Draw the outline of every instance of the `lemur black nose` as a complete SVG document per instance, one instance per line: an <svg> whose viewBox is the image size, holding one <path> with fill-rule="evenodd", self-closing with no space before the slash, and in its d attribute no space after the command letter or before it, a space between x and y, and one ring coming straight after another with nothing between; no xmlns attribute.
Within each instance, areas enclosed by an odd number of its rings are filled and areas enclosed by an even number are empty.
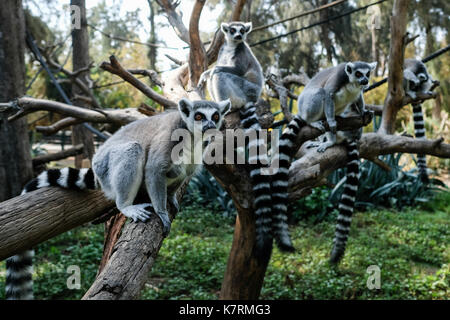
<svg viewBox="0 0 450 320"><path fill-rule="evenodd" d="M242 36L240 35L238 35L234 37L236 38L234 39L238 40L242 40Z"/></svg>
<svg viewBox="0 0 450 320"><path fill-rule="evenodd" d="M363 79L363 81L362 79L360 83L363 85L367 85L368 83L368 79Z"/></svg>
<svg viewBox="0 0 450 320"><path fill-rule="evenodd" d="M208 124L203 127L203 131L205 132L207 130L212 129L216 129L216 126L214 122L210 121L209 120Z"/></svg>

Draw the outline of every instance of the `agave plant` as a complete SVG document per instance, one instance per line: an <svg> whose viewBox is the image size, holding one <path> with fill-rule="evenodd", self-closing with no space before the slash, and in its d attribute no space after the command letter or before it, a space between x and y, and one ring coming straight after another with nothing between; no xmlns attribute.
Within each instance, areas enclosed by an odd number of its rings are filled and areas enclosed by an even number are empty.
<svg viewBox="0 0 450 320"><path fill-rule="evenodd" d="M431 198L438 192L446 188L445 184L442 181L432 178L428 184L422 182L419 175L417 168L412 169L408 171L404 171L404 166L399 164L402 154L380 156L380 160L386 163L392 170L387 171L370 161L362 161L360 169L360 178L356 204L357 207L363 209L370 207L394 207L400 209L406 206L411 206L415 204L427 202ZM339 200L345 181L345 169L339 169L330 176L330 182L337 184L330 195L330 199L334 204Z"/></svg>

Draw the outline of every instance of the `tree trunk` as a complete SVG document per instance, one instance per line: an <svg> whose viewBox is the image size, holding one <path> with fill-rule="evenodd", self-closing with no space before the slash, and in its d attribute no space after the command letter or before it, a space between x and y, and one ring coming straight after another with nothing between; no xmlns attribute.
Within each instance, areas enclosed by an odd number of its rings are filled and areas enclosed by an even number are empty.
<svg viewBox="0 0 450 320"><path fill-rule="evenodd" d="M255 256L253 252L255 241L255 214L247 209L238 208L238 216L236 221L232 246L228 259L227 266L222 284L220 295L220 300L255 300L259 298L265 275L266 270L270 259L270 254L263 260L258 260Z"/></svg>
<svg viewBox="0 0 450 320"><path fill-rule="evenodd" d="M395 131L395 121L398 112L403 105L402 102L404 96L403 83L403 70L405 42L405 37L407 18L408 0L395 0L392 15L390 21L391 35L390 44L389 65L388 88L388 92L385 101L379 133L386 134L393 134Z"/></svg>
<svg viewBox="0 0 450 320"><path fill-rule="evenodd" d="M72 31L73 55L73 72L88 67L90 63L89 52L89 39L87 27L85 0L71 0L71 5L79 6L80 10L79 11L81 15L81 27L78 29L74 28ZM84 146L84 151L82 155L77 155L75 158L75 165L77 168L81 168L83 158L87 158L91 160L95 152L94 145L93 136L91 132L87 130L82 124L72 126L72 144L75 145L82 143ZM84 96L85 95L81 89L76 84L72 84L72 95ZM88 86L89 71L80 72L79 79ZM89 106L84 99L74 99L73 103L79 106L85 107L89 107Z"/></svg>
<svg viewBox="0 0 450 320"><path fill-rule="evenodd" d="M24 85L25 69L24 60L25 26L23 9L21 0L7 0L2 1L0 13L0 102L7 102L23 95L24 93ZM32 168L30 148L26 118L21 119L13 123L7 123L7 115L3 113L0 118L0 202L20 194L23 185L32 178L33 173Z"/></svg>
<svg viewBox="0 0 450 320"><path fill-rule="evenodd" d="M329 32L328 23L327 25L326 23L321 25L321 35L322 41L326 51L327 59L328 63L332 65L333 51L332 42L329 36ZM324 10L320 11L320 21L327 20L329 16L328 9ZM328 2L328 0L322 0L319 2L319 6L326 5Z"/></svg>
<svg viewBox="0 0 450 320"><path fill-rule="evenodd" d="M156 44L157 38L155 30L155 20L154 22L155 15L155 11L154 4L152 0L148 0L148 4L150 9L150 14L149 18L150 26L150 32L149 43ZM156 66L157 54L157 48L153 46L149 48L148 56L150 61L150 68L153 70L157 70Z"/></svg>
<svg viewBox="0 0 450 320"><path fill-rule="evenodd" d="M372 60L377 62L376 69L375 67L374 74L376 76L378 76L378 71L380 67L379 55L378 44L377 34L377 30L376 28L377 26L374 22L371 27L372 47L371 52L372 50Z"/></svg>

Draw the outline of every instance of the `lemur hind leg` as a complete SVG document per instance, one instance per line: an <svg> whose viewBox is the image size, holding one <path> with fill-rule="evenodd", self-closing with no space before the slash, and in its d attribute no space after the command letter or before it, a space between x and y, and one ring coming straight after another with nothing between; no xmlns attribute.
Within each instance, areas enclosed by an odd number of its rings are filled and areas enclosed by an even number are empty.
<svg viewBox="0 0 450 320"><path fill-rule="evenodd" d="M238 109L245 106L246 102L251 102L256 103L261 91L257 85L233 74L222 72L216 72L211 77L211 84L208 86L212 92L211 93L215 101L221 101L230 98L233 109Z"/></svg>
<svg viewBox="0 0 450 320"><path fill-rule="evenodd" d="M114 146L109 155L110 171L110 184L112 187L112 193L114 194L117 208L126 216L130 218L135 222L139 220L145 222L150 218L151 212L146 209L151 209L151 204L147 203L132 205L135 199L143 180L145 155L141 145L135 142Z"/></svg>

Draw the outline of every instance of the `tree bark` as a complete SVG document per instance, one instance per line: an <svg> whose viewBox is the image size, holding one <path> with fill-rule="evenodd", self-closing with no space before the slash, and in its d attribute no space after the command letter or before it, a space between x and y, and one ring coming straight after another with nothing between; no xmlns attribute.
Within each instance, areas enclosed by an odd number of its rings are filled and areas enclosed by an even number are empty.
<svg viewBox="0 0 450 320"><path fill-rule="evenodd" d="M42 188L18 197L5 201L0 204L0 261L12 255L34 246L53 237L90 221L98 217L108 209L114 207L114 202L105 198L101 191L71 191L58 188Z"/></svg>
<svg viewBox="0 0 450 320"><path fill-rule="evenodd" d="M25 33L25 23L23 9L21 0L6 0L2 1L0 13L0 102L6 102L21 96L24 94L24 80L25 74L24 55ZM20 194L22 186L33 177L30 148L26 118L13 123L8 123L6 113L0 113L0 202Z"/></svg>
<svg viewBox="0 0 450 320"><path fill-rule="evenodd" d="M72 31L73 57L73 69L74 71L88 68L90 64L89 51L89 34L88 36L85 0L71 0L71 5L77 5L80 9L81 19L81 28L79 29L74 28ZM82 155L77 155L75 158L75 168L81 168L83 158L87 158L91 161L95 152L93 134L82 125L79 124L72 126L72 143L74 146L80 144L84 144L84 151ZM72 92L73 96L84 96L84 92L76 84L72 84ZM89 72L88 70L80 73L78 77L84 84L88 85ZM89 104L83 99L73 99L73 103L83 107L89 107Z"/></svg>
<svg viewBox="0 0 450 320"><path fill-rule="evenodd" d="M404 96L403 83L403 71L405 42L408 4L409 0L395 0L392 15L390 21L391 35L390 44L389 65L388 88L388 92L385 101L379 133L388 134L393 134L395 131L395 121L398 112L402 106L402 101Z"/></svg>
<svg viewBox="0 0 450 320"><path fill-rule="evenodd" d="M156 32L155 27L155 20L154 22L155 14L155 9L154 4L152 0L148 0L148 3L150 11L149 19L150 27L150 32L149 43L154 44L156 44L157 40ZM154 70L156 70L157 53L157 49L154 45L149 48L148 56L150 61L150 68Z"/></svg>

